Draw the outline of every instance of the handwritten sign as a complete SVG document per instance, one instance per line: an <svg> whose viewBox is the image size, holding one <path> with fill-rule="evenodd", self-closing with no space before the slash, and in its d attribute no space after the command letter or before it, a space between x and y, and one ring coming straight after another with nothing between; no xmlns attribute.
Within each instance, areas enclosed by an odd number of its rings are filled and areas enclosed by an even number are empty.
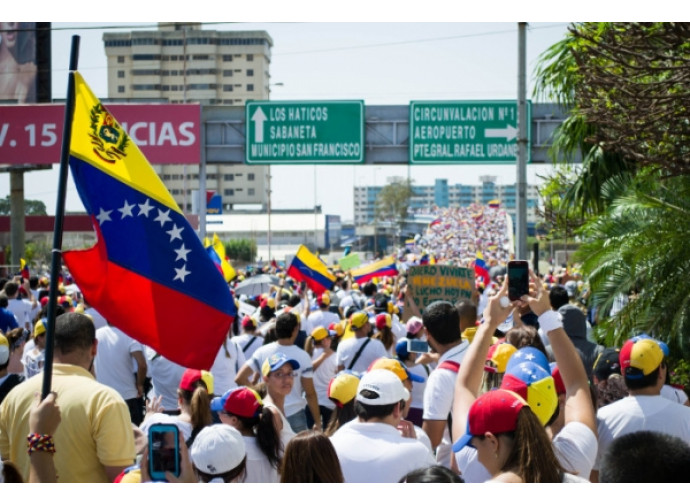
<svg viewBox="0 0 690 504"><path fill-rule="evenodd" d="M447 265L423 265L410 267L408 271L407 290L404 312L406 319L414 315L418 316L427 306L435 301L448 301L454 304L459 301L472 299L475 286L475 275L473 269Z"/></svg>

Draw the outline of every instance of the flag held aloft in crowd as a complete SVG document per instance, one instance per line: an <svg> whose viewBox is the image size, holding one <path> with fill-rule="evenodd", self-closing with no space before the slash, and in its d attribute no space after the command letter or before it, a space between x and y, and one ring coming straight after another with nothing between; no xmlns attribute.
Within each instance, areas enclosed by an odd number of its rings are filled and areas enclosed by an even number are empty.
<svg viewBox="0 0 690 504"><path fill-rule="evenodd" d="M75 72L76 96L70 152L70 166L79 195L92 220L98 241L91 249L65 252L62 257L85 297L111 324L180 365L199 369L210 368L236 314L234 301L227 285L182 212L146 159L115 119L101 104L79 74Z"/></svg>
<svg viewBox="0 0 690 504"><path fill-rule="evenodd" d="M292 261L287 270L287 274L296 280L305 282L310 289L317 295L332 289L336 279L335 275L330 271L324 262L315 255L304 245L300 245Z"/></svg>

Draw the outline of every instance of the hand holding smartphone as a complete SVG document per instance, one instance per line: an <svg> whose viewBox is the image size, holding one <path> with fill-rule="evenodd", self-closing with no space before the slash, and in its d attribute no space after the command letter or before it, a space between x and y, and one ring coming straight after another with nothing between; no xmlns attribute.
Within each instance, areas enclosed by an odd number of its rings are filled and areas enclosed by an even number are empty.
<svg viewBox="0 0 690 504"><path fill-rule="evenodd" d="M523 260L508 261L507 273L508 279L508 296L511 301L519 300L523 295L527 295L529 292L529 266L527 261Z"/></svg>
<svg viewBox="0 0 690 504"><path fill-rule="evenodd" d="M407 343L407 348L408 352L413 353L429 353L429 346L427 342L422 340L414 339L410 339Z"/></svg>
<svg viewBox="0 0 690 504"><path fill-rule="evenodd" d="M179 431L176 425L172 424L154 424L150 426L148 433L149 453L149 474L152 480L157 481L166 481L165 473L168 471L178 478L180 475L180 458Z"/></svg>

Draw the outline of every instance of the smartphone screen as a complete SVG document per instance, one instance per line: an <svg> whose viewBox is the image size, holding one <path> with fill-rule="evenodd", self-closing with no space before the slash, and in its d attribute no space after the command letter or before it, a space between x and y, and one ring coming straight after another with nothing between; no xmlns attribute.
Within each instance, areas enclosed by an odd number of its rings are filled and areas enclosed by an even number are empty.
<svg viewBox="0 0 690 504"><path fill-rule="evenodd" d="M169 424L154 424L149 429L148 435L149 445L149 469L150 475L153 480L165 481L165 472L168 471L179 477L180 467L179 434L177 426Z"/></svg>
<svg viewBox="0 0 690 504"><path fill-rule="evenodd" d="M425 353L429 352L429 346L427 342L422 340L413 339L409 340L407 346L408 352L419 353Z"/></svg>
<svg viewBox="0 0 690 504"><path fill-rule="evenodd" d="M529 290L529 269L528 262L523 260L517 260L515 261L509 261L507 269L508 275L509 299L512 301L518 300L524 295L528 294Z"/></svg>

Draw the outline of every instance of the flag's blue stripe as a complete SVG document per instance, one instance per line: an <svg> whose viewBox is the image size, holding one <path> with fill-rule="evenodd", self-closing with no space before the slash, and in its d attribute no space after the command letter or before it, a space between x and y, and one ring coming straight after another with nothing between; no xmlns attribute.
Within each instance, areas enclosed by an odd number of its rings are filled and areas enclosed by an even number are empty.
<svg viewBox="0 0 690 504"><path fill-rule="evenodd" d="M324 288L329 289L334 285L334 281L311 268L300 260L298 256L294 256L291 266L297 269L303 276L311 279L315 281L324 287Z"/></svg>
<svg viewBox="0 0 690 504"><path fill-rule="evenodd" d="M227 286L196 234L184 216L154 200L78 158L70 157L72 173L82 201L88 213L97 218L102 210L109 213L109 220L105 220L99 225L107 248L108 260L151 280L194 298L234 317L236 310ZM184 276L184 281L175 280L176 268L183 268L191 273ZM169 219L163 225L154 219L162 212L166 212ZM145 218L139 208L147 201L152 208ZM130 205L135 205L131 209L132 217L126 216L123 212L125 201ZM168 233L174 226L182 229L177 239ZM184 254L177 254L182 246L190 252ZM185 308L170 306L171 311Z"/></svg>

